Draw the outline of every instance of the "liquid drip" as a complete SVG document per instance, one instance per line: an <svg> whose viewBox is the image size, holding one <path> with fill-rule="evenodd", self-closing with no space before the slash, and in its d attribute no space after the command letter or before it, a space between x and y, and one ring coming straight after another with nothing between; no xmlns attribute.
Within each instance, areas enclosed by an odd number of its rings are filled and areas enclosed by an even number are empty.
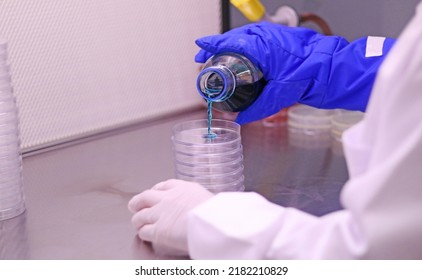
<svg viewBox="0 0 422 280"><path fill-rule="evenodd" d="M211 131L212 119L212 104L213 102L209 100L207 100L208 109L207 110L208 119L207 134L204 135L204 138L209 139L213 139L218 136L217 135Z"/></svg>

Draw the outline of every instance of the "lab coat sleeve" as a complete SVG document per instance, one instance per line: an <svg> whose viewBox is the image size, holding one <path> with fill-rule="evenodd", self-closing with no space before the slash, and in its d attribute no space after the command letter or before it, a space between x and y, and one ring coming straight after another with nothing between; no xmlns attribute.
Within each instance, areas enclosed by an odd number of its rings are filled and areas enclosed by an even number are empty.
<svg viewBox="0 0 422 280"><path fill-rule="evenodd" d="M419 4L416 15L409 24L393 48L380 69L373 91L366 116L361 123L344 134L344 141L348 165L352 167L351 177L340 194L344 209L321 217L315 217L298 210L272 204L257 194L251 193L221 193L195 208L190 214L188 220L188 244L191 257L197 259L352 259L359 258L382 259L422 259L422 253L422 125L421 116L422 100L422 30L422 4Z"/></svg>
<svg viewBox="0 0 422 280"><path fill-rule="evenodd" d="M350 214L346 211L340 211L326 216L321 219L292 208L284 208L269 202L256 193L220 193L191 212L188 223L188 244L190 256L194 259L310 259L333 258L350 258L352 254L359 254L361 249L360 239L355 237L355 230Z"/></svg>

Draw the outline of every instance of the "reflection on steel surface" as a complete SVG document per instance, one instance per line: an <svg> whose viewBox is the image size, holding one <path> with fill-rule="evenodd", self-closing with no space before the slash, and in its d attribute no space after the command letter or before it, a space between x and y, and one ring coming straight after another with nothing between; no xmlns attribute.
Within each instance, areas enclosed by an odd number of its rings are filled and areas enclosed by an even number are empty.
<svg viewBox="0 0 422 280"><path fill-rule="evenodd" d="M28 244L26 228L26 213L22 214L9 220L0 221L0 260L11 260L28 259Z"/></svg>

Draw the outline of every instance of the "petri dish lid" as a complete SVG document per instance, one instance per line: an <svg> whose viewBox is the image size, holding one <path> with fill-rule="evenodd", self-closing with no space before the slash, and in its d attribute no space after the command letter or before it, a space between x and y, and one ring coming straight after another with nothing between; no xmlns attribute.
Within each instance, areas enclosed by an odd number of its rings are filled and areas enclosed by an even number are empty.
<svg viewBox="0 0 422 280"><path fill-rule="evenodd" d="M329 110L319 109L305 105L299 104L301 105L296 105L292 107L288 110L288 126L293 128L311 130L317 130L321 129L322 130L331 128L331 119L334 113L334 110Z"/></svg>

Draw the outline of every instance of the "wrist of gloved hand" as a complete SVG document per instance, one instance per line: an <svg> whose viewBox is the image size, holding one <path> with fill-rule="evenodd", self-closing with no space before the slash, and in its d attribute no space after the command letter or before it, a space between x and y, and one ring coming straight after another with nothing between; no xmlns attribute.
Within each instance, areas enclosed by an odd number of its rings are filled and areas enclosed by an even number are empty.
<svg viewBox="0 0 422 280"><path fill-rule="evenodd" d="M155 250L159 250L159 253L168 254L182 254L187 255L188 251L187 238L187 214L193 209L200 204L214 195L199 184L180 180L171 179L157 184L149 190L147 190L135 196L129 201L128 206L129 210L134 214L132 218L132 224L136 228L138 235L142 240L151 242Z"/></svg>

